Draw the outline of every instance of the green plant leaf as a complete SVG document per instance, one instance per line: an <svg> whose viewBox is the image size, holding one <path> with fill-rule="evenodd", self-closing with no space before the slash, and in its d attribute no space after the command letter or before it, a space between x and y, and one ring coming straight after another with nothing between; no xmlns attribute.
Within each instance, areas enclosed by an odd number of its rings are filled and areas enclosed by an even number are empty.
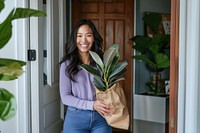
<svg viewBox="0 0 200 133"><path fill-rule="evenodd" d="M126 79L123 77L121 78L117 78L119 79L114 80L114 82L112 82L109 84L109 88L113 86L115 83Z"/></svg>
<svg viewBox="0 0 200 133"><path fill-rule="evenodd" d="M102 71L104 70L104 66L103 62L99 56L99 55L92 51L90 51L90 54L95 62L99 65Z"/></svg>
<svg viewBox="0 0 200 133"><path fill-rule="evenodd" d="M11 63L16 62L20 64L20 66L22 66L26 65L26 62L18 60L12 59L0 58L0 66L5 66Z"/></svg>
<svg viewBox="0 0 200 133"><path fill-rule="evenodd" d="M0 80L5 81L14 80L18 78L19 77L14 76L4 75L0 74Z"/></svg>
<svg viewBox="0 0 200 133"><path fill-rule="evenodd" d="M144 19L143 17L144 22L148 27L149 25L149 27L153 32L154 33L158 33L158 29L160 24L161 24L162 20L162 18L161 14L157 13L147 13L146 15L145 13Z"/></svg>
<svg viewBox="0 0 200 133"><path fill-rule="evenodd" d="M3 22L3 23L0 24L0 49L3 48L10 39L12 35L12 27L11 20L12 22L12 17L14 10L12 10L8 16Z"/></svg>
<svg viewBox="0 0 200 133"><path fill-rule="evenodd" d="M152 40L152 44L155 45L161 45L159 44L163 43L165 36L166 35L158 34L153 34Z"/></svg>
<svg viewBox="0 0 200 133"><path fill-rule="evenodd" d="M120 57L119 56L119 51L118 53L119 49L119 45L118 44L114 44L109 47L114 48L115 48L117 52L116 56Z"/></svg>
<svg viewBox="0 0 200 133"><path fill-rule="evenodd" d="M98 71L98 70L95 69L89 65L85 64L82 64L81 67L82 68L90 73L95 76L100 77L101 77L101 76Z"/></svg>
<svg viewBox="0 0 200 133"><path fill-rule="evenodd" d="M116 66L112 71L109 77L110 80L113 76L114 76L122 71L128 64L125 60L124 62L122 62L116 65Z"/></svg>
<svg viewBox="0 0 200 133"><path fill-rule="evenodd" d="M169 67L170 63L168 56L164 54L160 53L156 56L156 61L157 67L158 69L162 68L166 68Z"/></svg>
<svg viewBox="0 0 200 133"><path fill-rule="evenodd" d="M0 66L0 73L1 77L0 75L1 79L0 80L4 80L5 81L9 80L13 80L17 78L22 75L24 71L22 69L20 64L16 62L11 62L13 63L10 63L5 66Z"/></svg>
<svg viewBox="0 0 200 133"><path fill-rule="evenodd" d="M102 91L105 91L106 90L106 86L104 82L103 80L102 82L102 79L98 77L94 76L94 81L93 81L95 86L98 87L96 88Z"/></svg>
<svg viewBox="0 0 200 133"><path fill-rule="evenodd" d="M46 16L46 14L42 11L35 10L33 9L21 8L17 8L15 9L14 9L10 12L8 16L3 22L3 23L0 24L0 49L4 47L10 39L12 35L12 20L21 18L25 18L35 16Z"/></svg>
<svg viewBox="0 0 200 133"><path fill-rule="evenodd" d="M156 66L157 67L155 63L148 58L148 56L144 55L136 55L132 57L134 58L134 59L143 61L148 64L153 68L156 70Z"/></svg>
<svg viewBox="0 0 200 133"><path fill-rule="evenodd" d="M127 69L125 67L123 70L113 76L112 75L112 79L111 77L109 81L111 83L115 81L116 80L125 73Z"/></svg>
<svg viewBox="0 0 200 133"><path fill-rule="evenodd" d="M112 47L108 48L105 52L103 57L103 61L106 69L110 63L118 52L116 48Z"/></svg>
<svg viewBox="0 0 200 133"><path fill-rule="evenodd" d="M26 8L16 8L16 9L12 18L12 20L16 19L25 18L33 17L37 17L41 16L42 17L46 16L46 13L42 11L32 9Z"/></svg>
<svg viewBox="0 0 200 133"><path fill-rule="evenodd" d="M136 43L133 45L133 47L134 49L139 52L144 53L150 46L152 39L153 38L141 36L136 36L131 39L132 40Z"/></svg>
<svg viewBox="0 0 200 133"><path fill-rule="evenodd" d="M152 56L156 56L159 52L159 45L151 45L149 48L149 51L154 55Z"/></svg>
<svg viewBox="0 0 200 133"><path fill-rule="evenodd" d="M104 56L105 62L102 62L101 58L95 53L91 51L90 52L90 53L92 57L95 61L97 65L97 68L98 70L95 69L89 65L83 64L85 65L81 65L81 67L90 73L94 76L94 84L100 91L104 91L108 89L109 89L110 86L116 82L124 79L123 77L119 78L126 70L126 68L125 68L128 63L126 62L122 62L118 64L119 55L118 48L118 44L113 44L108 48L104 54ZM105 65L106 64L108 65ZM99 70L101 71L98 71Z"/></svg>
<svg viewBox="0 0 200 133"><path fill-rule="evenodd" d="M109 71L112 71L115 66L117 65L119 57L117 54L113 59L109 66L110 66L109 69Z"/></svg>
<svg viewBox="0 0 200 133"><path fill-rule="evenodd" d="M118 52L119 45L117 44L113 44L109 47L117 49Z"/></svg>
<svg viewBox="0 0 200 133"><path fill-rule="evenodd" d="M116 51L116 54L111 62L109 63L107 71L109 72L112 71L112 70L116 65L118 62L119 56L119 52L118 51L119 47L118 44L115 44L111 45L111 47L116 49L117 53Z"/></svg>
<svg viewBox="0 0 200 133"><path fill-rule="evenodd" d="M4 121L9 119L13 117L16 113L16 101L14 96L8 91L6 89L0 88L0 119Z"/></svg>
<svg viewBox="0 0 200 133"><path fill-rule="evenodd" d="M5 5L4 2L4 0L0 0L0 12L4 9Z"/></svg>

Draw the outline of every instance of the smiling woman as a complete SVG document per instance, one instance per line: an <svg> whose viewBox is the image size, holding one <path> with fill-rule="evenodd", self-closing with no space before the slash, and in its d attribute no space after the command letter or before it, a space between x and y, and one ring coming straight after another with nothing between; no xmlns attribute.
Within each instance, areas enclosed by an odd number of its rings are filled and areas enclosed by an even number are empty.
<svg viewBox="0 0 200 133"><path fill-rule="evenodd" d="M88 20L79 20L76 24L73 30L70 38L65 48L65 55L60 63L60 91L61 99L64 104L68 106L67 113L65 118L64 127L64 133L78 133L82 132L87 133L93 132L94 133L112 133L112 128L107 123L103 116L107 116L111 115L111 108L102 101L96 99L95 90L93 83L93 75L92 75L80 67L83 64L90 64L93 68L97 69L96 66L96 62L90 57L89 51L95 52L102 58L103 54L102 49L102 39L92 21Z"/></svg>
<svg viewBox="0 0 200 133"><path fill-rule="evenodd" d="M94 40L94 38L92 30L89 26L90 25L84 25L80 26L80 27L77 32L77 38L76 42L77 41L76 45L78 49L78 51L82 60L84 64L88 64L90 63L88 55L88 52L91 48L93 44Z"/></svg>

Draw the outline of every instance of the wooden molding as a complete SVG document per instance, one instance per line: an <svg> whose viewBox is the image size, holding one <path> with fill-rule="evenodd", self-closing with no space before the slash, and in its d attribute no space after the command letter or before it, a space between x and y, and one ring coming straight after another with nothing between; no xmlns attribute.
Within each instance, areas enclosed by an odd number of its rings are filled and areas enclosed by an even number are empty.
<svg viewBox="0 0 200 133"><path fill-rule="evenodd" d="M179 20L180 0L171 0L171 32L170 49L170 104L169 121L169 133L177 133L177 119L178 113L177 115L178 107L178 67L179 57L178 59L179 53Z"/></svg>

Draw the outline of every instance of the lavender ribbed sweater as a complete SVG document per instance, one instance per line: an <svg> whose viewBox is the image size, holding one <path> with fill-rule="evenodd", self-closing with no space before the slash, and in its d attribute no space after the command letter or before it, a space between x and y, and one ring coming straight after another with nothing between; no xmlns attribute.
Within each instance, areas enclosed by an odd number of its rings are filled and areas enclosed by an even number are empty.
<svg viewBox="0 0 200 133"><path fill-rule="evenodd" d="M81 70L79 72L75 74L75 81L77 82L74 82L67 77L65 73L65 69L69 62L70 61L65 61L67 62L62 63L60 69L60 93L61 99L64 105L66 105L80 109L87 110L93 110L93 106L94 100L96 100L95 90L94 86L92 82L93 80L93 76L83 69L79 69Z"/></svg>

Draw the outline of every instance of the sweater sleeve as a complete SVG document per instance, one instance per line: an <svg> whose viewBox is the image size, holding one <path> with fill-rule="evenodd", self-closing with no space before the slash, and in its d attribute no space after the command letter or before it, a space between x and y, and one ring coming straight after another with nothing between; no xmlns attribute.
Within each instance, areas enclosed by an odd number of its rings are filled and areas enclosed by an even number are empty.
<svg viewBox="0 0 200 133"><path fill-rule="evenodd" d="M92 101L81 99L77 97L75 97L72 93L72 88L71 81L67 75L66 77L65 71L66 67L66 63L65 62L61 64L60 69L60 82L59 80L60 88L60 93L61 99L64 105L66 105L80 109L87 110L93 110L93 107L94 101Z"/></svg>

